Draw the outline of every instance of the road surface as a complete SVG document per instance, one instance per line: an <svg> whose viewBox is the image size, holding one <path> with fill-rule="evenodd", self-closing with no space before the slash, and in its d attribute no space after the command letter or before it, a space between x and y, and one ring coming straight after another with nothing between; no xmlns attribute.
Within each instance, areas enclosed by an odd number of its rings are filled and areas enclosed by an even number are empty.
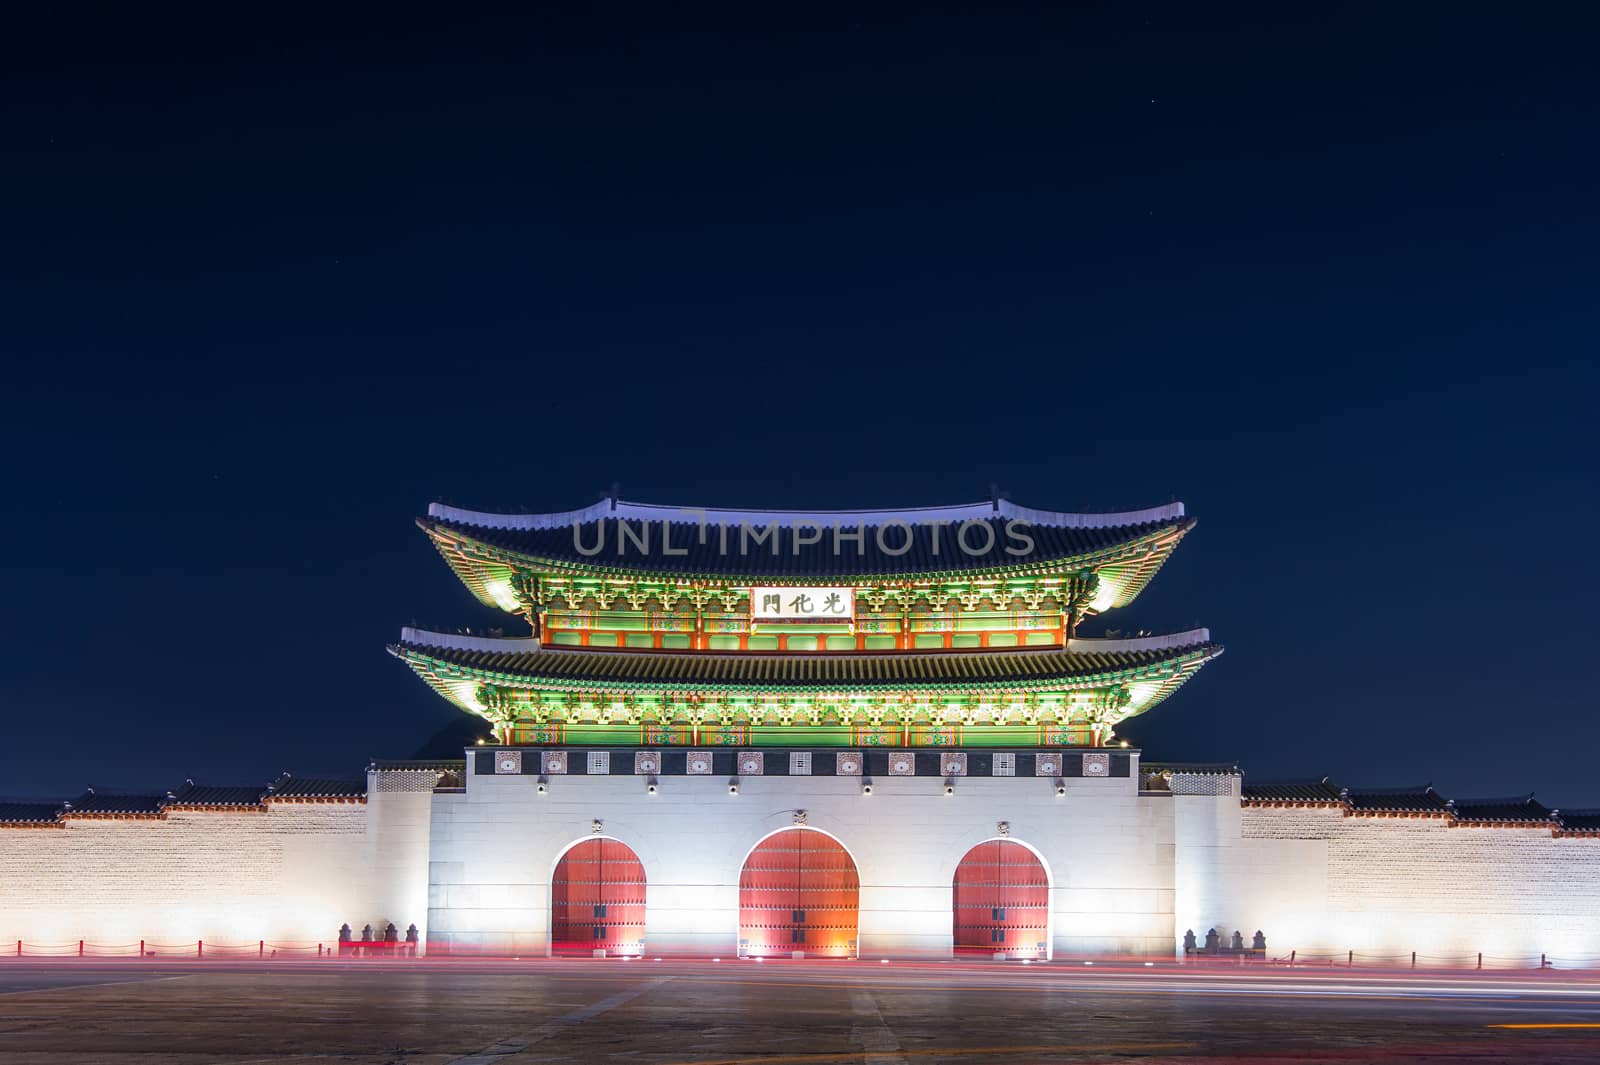
<svg viewBox="0 0 1600 1065"><path fill-rule="evenodd" d="M440 1065L522 1065L534 1062L626 1063L632 1065L955 1065L1109 1061L1397 1063L1600 1062L1600 977L1556 973L1432 973L1259 969L1248 970L962 963L545 961L175 963L0 960L0 1065L299 1065L305 1063Z"/></svg>

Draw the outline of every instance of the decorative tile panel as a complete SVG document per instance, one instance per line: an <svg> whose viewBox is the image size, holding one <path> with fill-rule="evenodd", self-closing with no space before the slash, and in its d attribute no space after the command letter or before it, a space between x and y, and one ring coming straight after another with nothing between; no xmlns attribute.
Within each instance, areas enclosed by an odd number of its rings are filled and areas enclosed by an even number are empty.
<svg viewBox="0 0 1600 1065"><path fill-rule="evenodd" d="M495 757L494 770L496 775L519 775L522 770L522 751L498 751Z"/></svg>
<svg viewBox="0 0 1600 1065"><path fill-rule="evenodd" d="M1041 752L1035 758L1035 775L1043 777L1058 777L1062 775L1062 757L1059 753L1047 752Z"/></svg>
<svg viewBox="0 0 1600 1065"><path fill-rule="evenodd" d="M567 751L544 751L542 757L542 772L547 775L560 775L567 773Z"/></svg>
<svg viewBox="0 0 1600 1065"><path fill-rule="evenodd" d="M736 766L736 773L743 776L764 775L764 756L761 751L739 751Z"/></svg>
<svg viewBox="0 0 1600 1065"><path fill-rule="evenodd" d="M913 776L915 772L915 758L913 754L908 752L890 752L889 757L889 776Z"/></svg>
<svg viewBox="0 0 1600 1065"><path fill-rule="evenodd" d="M967 771L967 756L965 752L945 752L940 755L940 770L941 774L948 777L959 776L965 776Z"/></svg>
<svg viewBox="0 0 1600 1065"><path fill-rule="evenodd" d="M996 752L992 758L992 775L997 777L1004 776L1015 776L1015 754L1011 752Z"/></svg>
<svg viewBox="0 0 1600 1065"><path fill-rule="evenodd" d="M811 753L804 751L790 752L789 761L789 775L811 775Z"/></svg>
<svg viewBox="0 0 1600 1065"><path fill-rule="evenodd" d="M593 751L588 753L587 764L588 773L592 775L606 775L610 773L610 752L602 751Z"/></svg>
<svg viewBox="0 0 1600 1065"><path fill-rule="evenodd" d="M634 775L657 775L661 773L662 765L662 754L657 751L640 751L635 753Z"/></svg>
<svg viewBox="0 0 1600 1065"><path fill-rule="evenodd" d="M1082 774L1086 777L1108 777L1110 772L1110 755L1103 753L1083 754Z"/></svg>
<svg viewBox="0 0 1600 1065"><path fill-rule="evenodd" d="M860 776L863 772L863 758L861 752L855 751L837 752L836 775L845 776Z"/></svg>
<svg viewBox="0 0 1600 1065"><path fill-rule="evenodd" d="M699 750L687 752L686 765L686 774L691 775L711 775L713 763L712 755L710 751Z"/></svg>

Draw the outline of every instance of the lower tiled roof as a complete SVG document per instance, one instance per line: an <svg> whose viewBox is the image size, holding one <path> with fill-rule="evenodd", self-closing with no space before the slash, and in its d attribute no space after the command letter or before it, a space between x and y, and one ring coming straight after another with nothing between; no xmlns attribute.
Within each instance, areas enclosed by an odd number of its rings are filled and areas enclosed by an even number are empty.
<svg viewBox="0 0 1600 1065"><path fill-rule="evenodd" d="M511 650L481 650L407 643L392 646L390 651L416 667L425 661L491 675L507 680L612 683L693 687L700 685L733 685L767 688L849 685L863 687L964 686L996 682L1073 680L1161 666L1186 659L1204 661L1222 653L1219 643L1200 641L1188 646L1101 652L1057 648L876 653L848 652L832 653L620 651L540 646Z"/></svg>
<svg viewBox="0 0 1600 1065"><path fill-rule="evenodd" d="M1346 788L1343 793L1346 804L1353 813L1438 814L1447 816L1449 812L1447 801L1429 784L1411 787L1366 789Z"/></svg>
<svg viewBox="0 0 1600 1065"><path fill-rule="evenodd" d="M171 792L130 793L110 792L99 792L89 788L83 794L67 803L62 813L62 817L95 816L132 817L159 817L163 808L172 798Z"/></svg>
<svg viewBox="0 0 1600 1065"><path fill-rule="evenodd" d="M58 815L64 806L60 801L0 800L0 825L34 825L58 823Z"/></svg>
<svg viewBox="0 0 1600 1065"><path fill-rule="evenodd" d="M285 774L272 784L232 786L198 784L191 780L173 792L123 792L89 789L69 802L23 799L0 799L0 828L58 824L65 820L97 818L163 818L168 810L179 809L224 811L261 809L269 799L285 802L363 802L366 795L365 778L347 779L298 778ZM458 774L465 765L460 760L437 763L439 770L453 768ZM414 768L435 768L435 763L396 763Z"/></svg>
<svg viewBox="0 0 1600 1065"><path fill-rule="evenodd" d="M286 775L273 784L267 799L274 802L293 801L347 801L364 799L366 795L366 782L364 778L354 779L303 778Z"/></svg>
<svg viewBox="0 0 1600 1065"><path fill-rule="evenodd" d="M1482 799L1452 799L1450 805L1458 823L1526 824L1533 823L1550 823L1552 811L1529 795L1519 797Z"/></svg>
<svg viewBox="0 0 1600 1065"><path fill-rule="evenodd" d="M243 808L260 807L269 790L269 786L220 786L197 784L191 780L175 792L169 807Z"/></svg>
<svg viewBox="0 0 1600 1065"><path fill-rule="evenodd" d="M1252 782L1246 779L1241 790L1241 799L1246 803L1282 805L1342 805L1341 790L1327 776L1313 780Z"/></svg>
<svg viewBox="0 0 1600 1065"><path fill-rule="evenodd" d="M1561 810L1554 812L1563 834L1582 835L1600 835L1600 808L1587 808L1583 809Z"/></svg>

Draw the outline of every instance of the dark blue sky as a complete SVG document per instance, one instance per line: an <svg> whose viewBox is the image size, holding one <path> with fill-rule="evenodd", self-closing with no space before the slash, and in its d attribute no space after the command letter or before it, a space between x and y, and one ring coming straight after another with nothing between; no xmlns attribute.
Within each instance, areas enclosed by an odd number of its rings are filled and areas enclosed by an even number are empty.
<svg viewBox="0 0 1600 1065"><path fill-rule="evenodd" d="M1471 4L1236 8L1142 5L909 15L809 6L788 17L636 16L612 6L602 21L293 20L279 13L14 26L4 48L3 488L4 791L58 796L99 787L266 780L280 770L354 774L369 756L405 756L457 715L383 652L400 627L504 624L469 598L411 522L435 498L486 509L579 507L620 481L625 497L667 503L800 507L909 505L986 498L991 482L1031 507L1114 510L1183 499L1201 523L1144 596L1106 625L1167 630L1206 623L1229 650L1178 695L1124 730L1155 759L1237 760L1256 778L1328 773L1349 784L1432 782L1458 796L1537 792L1554 806L1600 805L1595 704L1596 308L1600 142L1589 11Z"/></svg>

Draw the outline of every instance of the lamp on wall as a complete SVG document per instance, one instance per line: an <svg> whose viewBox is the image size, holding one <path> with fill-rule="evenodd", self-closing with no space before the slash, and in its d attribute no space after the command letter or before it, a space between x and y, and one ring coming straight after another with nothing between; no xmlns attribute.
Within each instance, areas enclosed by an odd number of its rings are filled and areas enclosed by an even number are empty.
<svg viewBox="0 0 1600 1065"><path fill-rule="evenodd" d="M658 786L656 778L652 776L647 778L646 794L654 796L657 792Z"/></svg>
<svg viewBox="0 0 1600 1065"><path fill-rule="evenodd" d="M538 779L536 787L537 793L542 795L546 793L548 789L548 778L542 775Z"/></svg>
<svg viewBox="0 0 1600 1065"><path fill-rule="evenodd" d="M944 785L944 794L947 796L954 795L955 787L953 778L947 778Z"/></svg>
<svg viewBox="0 0 1600 1065"><path fill-rule="evenodd" d="M1067 789L1063 779L1058 777L1056 781L1056 795L1059 797L1064 797L1067 793Z"/></svg>
<svg viewBox="0 0 1600 1065"><path fill-rule="evenodd" d="M735 796L739 794L739 781L736 776L729 781L728 788L728 792L731 796Z"/></svg>
<svg viewBox="0 0 1600 1065"><path fill-rule="evenodd" d="M871 796L873 793L873 785L870 778L864 778L861 787L861 794L864 796Z"/></svg>

